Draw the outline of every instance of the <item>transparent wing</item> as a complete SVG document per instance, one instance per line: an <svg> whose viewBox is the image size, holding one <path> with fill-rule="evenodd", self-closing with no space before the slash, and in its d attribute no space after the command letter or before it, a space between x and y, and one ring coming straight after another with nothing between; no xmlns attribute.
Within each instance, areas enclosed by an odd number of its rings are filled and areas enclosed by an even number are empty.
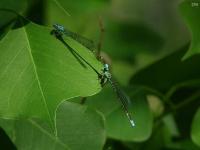
<svg viewBox="0 0 200 150"><path fill-rule="evenodd" d="M130 122L132 127L136 126L135 125L134 120L133 120L131 115L129 111L128 110L128 105L130 105L130 101L123 91L119 88L116 82L117 81L112 80L114 79L109 79L109 81L113 89L117 95L119 101L121 102L122 106L123 109L126 114L127 117Z"/></svg>
<svg viewBox="0 0 200 150"><path fill-rule="evenodd" d="M65 45L68 49L74 56L81 65L85 68L86 68L86 65L83 63L85 63L93 69L98 75L98 76L102 76L101 75L90 63L86 60L77 52L64 41L66 40L64 40L62 35L65 34L66 31L65 30L63 26L59 25L55 25L54 27L55 29L51 31L51 35L52 34Z"/></svg>
<svg viewBox="0 0 200 150"><path fill-rule="evenodd" d="M96 49L95 45L93 41L86 38L76 33L72 32L65 28L64 34L67 36L68 36L79 42L81 44L93 52L94 52L95 48Z"/></svg>
<svg viewBox="0 0 200 150"><path fill-rule="evenodd" d="M63 34L67 36L72 38L77 41L81 44L87 48L91 51L94 52L94 51L96 48L96 47L93 41L86 38L82 36L67 29L63 26L59 24L53 24L54 29L57 31L58 36L61 36ZM54 31L53 32L54 34Z"/></svg>

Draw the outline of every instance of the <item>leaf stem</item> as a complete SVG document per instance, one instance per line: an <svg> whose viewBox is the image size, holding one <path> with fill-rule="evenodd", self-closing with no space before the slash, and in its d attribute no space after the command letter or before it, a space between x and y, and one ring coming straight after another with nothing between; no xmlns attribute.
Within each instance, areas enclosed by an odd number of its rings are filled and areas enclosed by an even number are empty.
<svg viewBox="0 0 200 150"><path fill-rule="evenodd" d="M188 98L184 100L180 103L174 106L174 105L171 107L172 108L166 111L160 116L156 119L156 121L160 121L161 120L167 115L171 113L172 113L176 112L182 108L187 106L188 105L192 102L196 100L196 99L200 97L200 90L199 90L193 94Z"/></svg>
<svg viewBox="0 0 200 150"><path fill-rule="evenodd" d="M176 105L175 107L176 111L178 109L180 109L186 106L195 100L200 97L200 90L199 90L193 94L188 98L186 99L182 102Z"/></svg>

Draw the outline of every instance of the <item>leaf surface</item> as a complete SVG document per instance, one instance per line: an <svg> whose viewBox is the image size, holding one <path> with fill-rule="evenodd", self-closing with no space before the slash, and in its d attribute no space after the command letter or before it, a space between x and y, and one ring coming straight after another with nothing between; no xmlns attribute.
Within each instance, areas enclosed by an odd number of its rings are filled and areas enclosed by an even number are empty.
<svg viewBox="0 0 200 150"><path fill-rule="evenodd" d="M106 119L106 127L107 135L108 137L124 141L132 141L139 142L144 141L149 138L150 134L151 135L153 123L153 117L146 100L146 96L145 92L141 89L136 92L133 88L128 89L128 93L131 101L132 102L129 106L129 110L132 115L133 119L135 122L135 127L131 127L130 123L117 98L114 92L110 86L105 88L102 92L94 96L89 98L90 99L85 102L90 106L95 107L95 108L103 113Z"/></svg>
<svg viewBox="0 0 200 150"><path fill-rule="evenodd" d="M192 127L191 135L193 142L197 144L199 147L200 145L200 109L198 109L195 115L193 120Z"/></svg>
<svg viewBox="0 0 200 150"><path fill-rule="evenodd" d="M151 65L150 65L136 73L132 78L131 80L131 84L135 85L139 85L146 86L164 93L168 91L170 88L175 87L185 82L195 81L197 82L191 82L190 86L200 83L196 81L200 81L199 74L200 73L198 67L199 69L200 62L199 55L195 56L191 59L185 60L186 61L181 61L181 59L186 51L187 47L185 47L165 57Z"/></svg>
<svg viewBox="0 0 200 150"><path fill-rule="evenodd" d="M59 106L57 111L56 120L57 132L57 136L55 136L44 122L38 121L32 119L26 120L17 120L17 121L1 119L0 124L2 126L18 149L35 150L42 150L46 149L51 150L80 150L84 149L91 150L101 150L104 144L105 140L104 120L100 114L95 111L84 106L66 101Z"/></svg>
<svg viewBox="0 0 200 150"><path fill-rule="evenodd" d="M183 59L186 59L190 57L195 54L199 54L200 52L200 41L199 43L200 35L200 27L199 29L200 23L199 17L200 11L200 1L198 0L190 1L192 0L185 0L180 6L181 11L188 27L191 33L191 42L190 47L186 54L184 55Z"/></svg>
<svg viewBox="0 0 200 150"><path fill-rule="evenodd" d="M18 28L11 30L4 39L0 42L0 89L2 89L0 92L0 116L3 118L27 118L34 117L49 121L49 122L53 128L54 124L55 111L57 107L62 101L79 96L88 96L93 95L101 90L97 73L96 73L86 64L84 68L72 54L67 47L52 35L50 35L50 29L31 23L27 23L27 24ZM102 66L96 59L93 53L77 42L69 37L66 37L66 42L96 69L100 72Z"/></svg>

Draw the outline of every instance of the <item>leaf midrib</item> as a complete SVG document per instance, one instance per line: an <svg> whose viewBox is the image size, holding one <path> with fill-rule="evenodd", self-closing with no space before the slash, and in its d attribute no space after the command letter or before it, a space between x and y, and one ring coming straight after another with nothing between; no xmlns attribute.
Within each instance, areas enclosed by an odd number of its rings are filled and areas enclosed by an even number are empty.
<svg viewBox="0 0 200 150"><path fill-rule="evenodd" d="M34 126L40 131L44 134L48 136L50 138L56 142L57 142L68 150L70 150L70 148L57 137L52 136L49 132L42 128L38 123L31 119L29 119L29 122Z"/></svg>
<svg viewBox="0 0 200 150"><path fill-rule="evenodd" d="M30 55L30 58L33 65L35 76L38 83L39 89L41 93L43 102L44 102L45 107L47 111L48 115L51 125L52 128L53 126L53 121L52 121L50 113L47 105L45 96L41 85L37 71L37 67L36 67L34 59L32 55L32 51L29 40L28 35L26 31L25 27L23 27L24 32L26 41L27 41L28 48L27 48Z"/></svg>

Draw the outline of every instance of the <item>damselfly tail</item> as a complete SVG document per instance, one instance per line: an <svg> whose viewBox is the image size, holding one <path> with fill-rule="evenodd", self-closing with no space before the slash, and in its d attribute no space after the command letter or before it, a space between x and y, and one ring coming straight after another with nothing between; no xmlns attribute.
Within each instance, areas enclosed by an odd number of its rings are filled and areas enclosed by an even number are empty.
<svg viewBox="0 0 200 150"><path fill-rule="evenodd" d="M116 82L111 79L109 79L109 81L113 89L117 95L118 98L122 105L122 107L128 119L131 124L132 127L136 126L135 125L134 120L133 120L131 115L128 110L128 106L130 102L129 101L127 97L126 97L124 93L118 86Z"/></svg>

